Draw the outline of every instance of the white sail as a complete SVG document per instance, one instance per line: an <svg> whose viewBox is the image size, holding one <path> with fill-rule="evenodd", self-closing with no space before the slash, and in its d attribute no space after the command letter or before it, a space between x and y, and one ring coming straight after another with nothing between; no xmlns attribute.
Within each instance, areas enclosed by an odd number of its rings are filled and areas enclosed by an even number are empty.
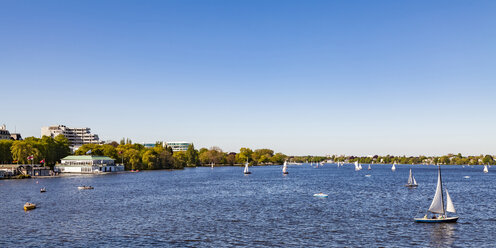
<svg viewBox="0 0 496 248"><path fill-rule="evenodd" d="M368 168L368 170L371 170L371 165L369 163Z"/></svg>
<svg viewBox="0 0 496 248"><path fill-rule="evenodd" d="M249 172L248 166L249 164L247 163L249 162L245 163L245 167L244 172L245 173Z"/></svg>
<svg viewBox="0 0 496 248"><path fill-rule="evenodd" d="M451 199L447 189L446 188L447 203L446 210L447 212L456 213L456 211L454 207L453 203Z"/></svg>
<svg viewBox="0 0 496 248"><path fill-rule="evenodd" d="M362 170L362 166L363 165L359 164L359 170Z"/></svg>
<svg viewBox="0 0 496 248"><path fill-rule="evenodd" d="M283 170L282 168L283 173L286 173L287 171L287 162L285 161L283 165Z"/></svg>
<svg viewBox="0 0 496 248"><path fill-rule="evenodd" d="M356 171L360 170L358 161L355 161L354 165L355 163L355 171Z"/></svg>
<svg viewBox="0 0 496 248"><path fill-rule="evenodd" d="M413 181L413 185L418 185L413 175L412 174Z"/></svg>
<svg viewBox="0 0 496 248"><path fill-rule="evenodd" d="M408 185L412 185L413 184L413 180L412 171L410 168L409 174L408 183L407 181Z"/></svg>
<svg viewBox="0 0 496 248"><path fill-rule="evenodd" d="M397 170L396 169L396 165L395 167L396 163L394 163L391 169L393 171Z"/></svg>
<svg viewBox="0 0 496 248"><path fill-rule="evenodd" d="M443 204L442 193L441 176L439 172L438 173L438 180L435 194L432 202L428 210L429 211L433 213L445 214L444 213L444 208Z"/></svg>
<svg viewBox="0 0 496 248"><path fill-rule="evenodd" d="M484 171L484 173L488 173L488 169L487 165L484 165L483 173Z"/></svg>

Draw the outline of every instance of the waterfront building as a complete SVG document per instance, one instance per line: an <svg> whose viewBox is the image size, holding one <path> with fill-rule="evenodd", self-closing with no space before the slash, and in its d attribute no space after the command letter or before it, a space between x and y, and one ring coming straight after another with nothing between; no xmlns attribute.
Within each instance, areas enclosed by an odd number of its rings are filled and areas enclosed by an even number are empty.
<svg viewBox="0 0 496 248"><path fill-rule="evenodd" d="M156 145L156 143L142 143L145 148L154 148Z"/></svg>
<svg viewBox="0 0 496 248"><path fill-rule="evenodd" d="M70 128L63 125L59 125L57 126L49 126L41 128L41 136L48 136L53 138L61 134L65 136L69 140L70 144L72 150L76 150L80 147L85 144L100 144L99 138L97 134L91 134L90 128Z"/></svg>
<svg viewBox="0 0 496 248"><path fill-rule="evenodd" d="M62 159L61 158L61 163L56 165L56 171L63 173L78 173L85 174L107 172L115 172L124 170L124 166L120 164L116 164L114 159L104 156L81 155L79 156L68 156Z"/></svg>
<svg viewBox="0 0 496 248"><path fill-rule="evenodd" d="M22 140L22 138L20 134L18 133L11 133L6 129L6 125L4 123L1 127L0 125L0 140Z"/></svg>
<svg viewBox="0 0 496 248"><path fill-rule="evenodd" d="M5 124L1 126L0 127L0 140L7 140L11 139L11 135L9 131L6 128Z"/></svg>
<svg viewBox="0 0 496 248"><path fill-rule="evenodd" d="M187 151L188 147L193 144L189 142L166 142L166 144L167 146L172 148L173 152L182 151Z"/></svg>

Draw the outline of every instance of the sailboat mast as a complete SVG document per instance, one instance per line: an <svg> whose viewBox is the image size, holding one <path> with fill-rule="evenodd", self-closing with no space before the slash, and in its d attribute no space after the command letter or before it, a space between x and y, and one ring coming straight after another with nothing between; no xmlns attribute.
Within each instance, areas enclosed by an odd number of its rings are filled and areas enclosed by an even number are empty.
<svg viewBox="0 0 496 248"><path fill-rule="evenodd" d="M443 214L446 218L446 212L444 203L443 186L442 181L442 177L440 167L440 165L438 165L438 170L440 183L441 189L441 194L442 206L443 210Z"/></svg>

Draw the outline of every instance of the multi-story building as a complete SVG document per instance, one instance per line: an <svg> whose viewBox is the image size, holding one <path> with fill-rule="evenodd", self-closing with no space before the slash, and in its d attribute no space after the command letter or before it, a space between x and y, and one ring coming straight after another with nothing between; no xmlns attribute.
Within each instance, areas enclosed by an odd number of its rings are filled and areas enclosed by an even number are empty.
<svg viewBox="0 0 496 248"><path fill-rule="evenodd" d="M70 144L72 150L75 150L85 144L98 144L100 143L98 135L90 133L90 128L70 128L63 125L59 125L57 126L50 126L41 128L41 135L44 136L55 137L61 134L65 136L69 140Z"/></svg>
<svg viewBox="0 0 496 248"><path fill-rule="evenodd" d="M180 151L187 151L188 147L193 143L187 142L166 142L166 144L167 146L172 148L173 152Z"/></svg>
<svg viewBox="0 0 496 248"><path fill-rule="evenodd" d="M0 140L22 140L22 138L20 134L18 133L11 133L6 129L6 125L5 124L1 126L0 127Z"/></svg>
<svg viewBox="0 0 496 248"><path fill-rule="evenodd" d="M2 125L0 128L0 140L9 140L11 139L11 135L9 131L7 130L5 125Z"/></svg>

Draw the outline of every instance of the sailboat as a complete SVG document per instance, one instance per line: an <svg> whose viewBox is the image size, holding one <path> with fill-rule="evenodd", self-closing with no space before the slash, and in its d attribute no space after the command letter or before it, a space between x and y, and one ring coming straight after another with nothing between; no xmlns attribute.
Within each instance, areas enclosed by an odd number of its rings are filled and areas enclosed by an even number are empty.
<svg viewBox="0 0 496 248"><path fill-rule="evenodd" d="M283 165L283 169L282 170L283 174L288 174L287 169L287 161L285 161Z"/></svg>
<svg viewBox="0 0 496 248"><path fill-rule="evenodd" d="M486 165L484 165L483 173L484 171L484 173L488 173L488 166Z"/></svg>
<svg viewBox="0 0 496 248"><path fill-rule="evenodd" d="M410 171L408 181L406 185L404 186L412 188L419 186L418 185L412 173L412 172L411 168Z"/></svg>
<svg viewBox="0 0 496 248"><path fill-rule="evenodd" d="M435 214L429 218L427 213L423 218L414 218L414 222L431 223L437 223L456 222L459 218L458 216L450 217L447 216L447 212L455 213L456 211L450 196L447 189L446 192L446 199L447 203L445 208L443 193L443 189L441 173L440 166L438 168L438 180L435 194L432 203L427 211Z"/></svg>
<svg viewBox="0 0 496 248"><path fill-rule="evenodd" d="M211 168L214 168L214 163L212 161L211 166Z"/></svg>
<svg viewBox="0 0 496 248"><path fill-rule="evenodd" d="M397 162L394 162L392 168L390 169L394 172L396 169L396 165L395 167L396 163Z"/></svg>
<svg viewBox="0 0 496 248"><path fill-rule="evenodd" d="M357 171L361 170L360 166L358 161L355 161L354 165L355 163L355 171Z"/></svg>
<svg viewBox="0 0 496 248"><path fill-rule="evenodd" d="M368 166L368 170L371 170L372 169L370 163Z"/></svg>
<svg viewBox="0 0 496 248"><path fill-rule="evenodd" d="M251 174L251 172L250 172L248 167L249 165L248 161L245 163L244 174Z"/></svg>

